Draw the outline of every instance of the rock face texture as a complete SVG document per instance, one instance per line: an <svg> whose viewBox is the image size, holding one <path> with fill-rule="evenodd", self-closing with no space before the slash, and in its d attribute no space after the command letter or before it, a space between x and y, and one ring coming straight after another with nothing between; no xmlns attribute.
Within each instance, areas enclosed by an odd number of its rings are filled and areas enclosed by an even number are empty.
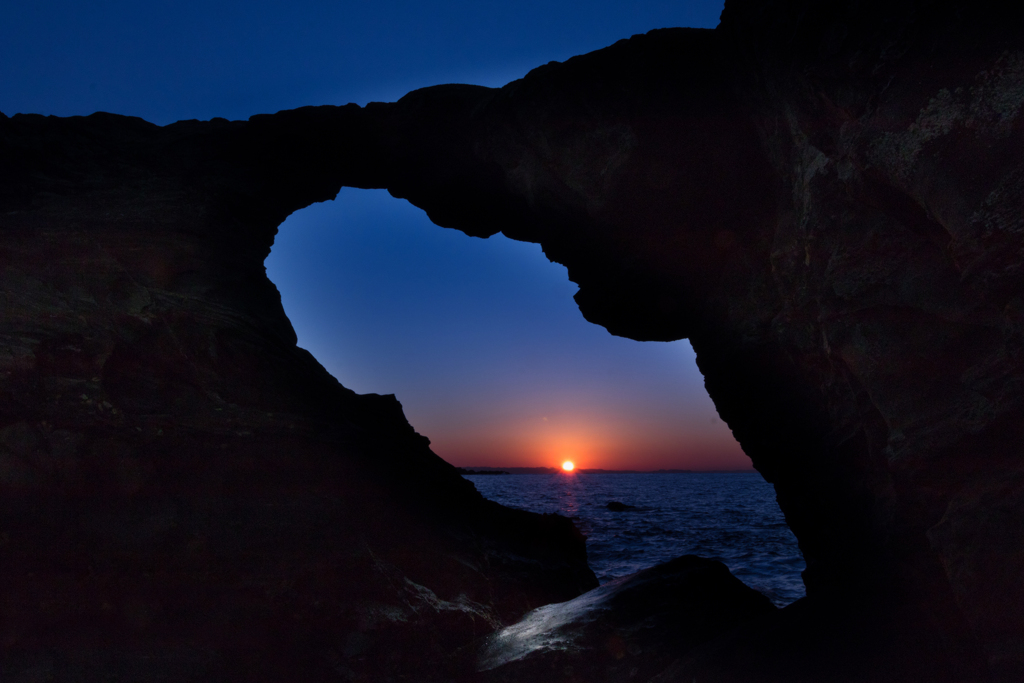
<svg viewBox="0 0 1024 683"><path fill-rule="evenodd" d="M516 683L520 681L571 683L646 681L659 674L696 646L712 641L740 625L774 613L777 609L768 598L743 584L721 562L688 555L615 580L570 601L537 608L515 624L499 631L486 640L478 666L483 671L482 683Z"/></svg>
<svg viewBox="0 0 1024 683"><path fill-rule="evenodd" d="M690 337L715 405L759 470L776 486L780 503L806 555L809 606L791 625L836 625L837 641L878 645L866 633L914 631L922 644L851 670L863 680L1019 680L1024 674L1024 470L1021 459L1024 160L1024 26L1015 12L949 2L823 3L795 2L729 2L718 30L653 32L559 65L548 65L496 92L452 87L415 92L377 115L394 137L382 141L394 170L385 186L427 210L434 222L478 235L494 232L541 243L549 257L567 265L583 315L619 335L648 340ZM774 665L763 661L735 678L768 676ZM889 666L898 658L931 660L935 668ZM826 667L804 672L808 680L833 680ZM720 660L733 667L743 647ZM778 679L795 680L778 662Z"/></svg>
<svg viewBox="0 0 1024 683"><path fill-rule="evenodd" d="M124 117L97 115L84 119L0 118L0 681L448 681L473 661L458 649L541 604L572 598L597 583L586 563L583 539L567 519L509 510L484 499L409 426L394 396L356 395L339 384L301 348L262 267L278 223L293 209L322 197L323 180L296 177L288 165L268 171L238 160L233 131L252 124L184 124L163 128Z"/></svg>
<svg viewBox="0 0 1024 683"><path fill-rule="evenodd" d="M0 120L0 256L4 313L0 322L0 483L3 487L3 673L74 669L130 672L163 658L183 672L253 667L269 679L312 653L339 677L402 671L413 650L441 652L533 607L589 585L568 526L489 508L427 451L390 398L356 396L338 386L300 349L261 266L277 226L292 210L333 197L341 185L384 188L424 209L435 223L481 237L497 233L540 243L549 257L567 266L585 317L619 335L641 340L690 339L718 410L777 495L807 559L807 601L779 613L774 627L742 629L665 670L660 680L1021 680L1024 676L1024 386L1024 30L1019 11L984 2L729 0L717 30L660 30L560 64L550 64L501 89L448 85L416 91L394 104L301 109L242 121L185 122L162 128L110 114L63 120L21 116ZM363 624L388 624L401 646L386 654ZM440 631L415 627L447 617L465 626ZM537 576L524 558L539 556L557 570ZM286 643L282 660L262 654L267 643ZM535 535L515 531L528 524L553 527Z"/></svg>

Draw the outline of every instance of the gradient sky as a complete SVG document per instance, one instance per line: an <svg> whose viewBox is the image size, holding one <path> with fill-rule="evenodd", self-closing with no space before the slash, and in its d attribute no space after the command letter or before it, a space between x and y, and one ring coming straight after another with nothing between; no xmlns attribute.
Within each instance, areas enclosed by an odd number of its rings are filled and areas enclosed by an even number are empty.
<svg viewBox="0 0 1024 683"><path fill-rule="evenodd" d="M644 343L618 338L584 320L571 298L576 291L564 268L546 261L539 247L497 236L484 241L432 225L421 211L383 191L343 190L336 201L315 205L291 216L283 225L266 269L278 286L300 341L345 385L359 392L396 393L415 429L431 438L435 452L454 464L465 466L555 466L568 457L586 469L750 469L750 464L713 408L687 342ZM0 111L70 116L102 111L138 116L158 124L219 116L234 119L306 105L395 100L411 89L454 81L499 87L542 64L598 49L633 34L668 26L714 27L723 0L606 2L549 0L512 3L379 1L375 2L248 1L150 2L44 0L30 3L5 2L0 27Z"/></svg>

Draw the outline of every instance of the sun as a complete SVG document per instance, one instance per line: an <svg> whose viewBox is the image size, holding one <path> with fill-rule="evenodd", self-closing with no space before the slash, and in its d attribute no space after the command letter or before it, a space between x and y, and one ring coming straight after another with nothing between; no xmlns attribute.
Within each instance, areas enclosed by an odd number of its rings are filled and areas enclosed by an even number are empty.
<svg viewBox="0 0 1024 683"><path fill-rule="evenodd" d="M565 461L562 465L562 469L567 472L573 471L575 467L574 463L571 461Z"/></svg>

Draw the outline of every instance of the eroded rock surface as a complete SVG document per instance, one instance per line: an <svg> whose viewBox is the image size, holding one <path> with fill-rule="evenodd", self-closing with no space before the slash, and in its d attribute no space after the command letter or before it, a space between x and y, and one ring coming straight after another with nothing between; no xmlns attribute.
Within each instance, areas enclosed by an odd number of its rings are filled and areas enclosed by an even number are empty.
<svg viewBox="0 0 1024 683"><path fill-rule="evenodd" d="M538 242L550 258L567 265L583 315L616 334L642 340L690 339L716 407L762 474L772 483L807 560L807 602L781 613L796 633L835 633L816 648L827 672L831 644L857 635L827 625L846 612L862 636L884 622L888 633L918 632L927 648L893 649L858 674L863 681L885 668L927 681L938 653L953 680L1024 679L1024 406L1021 380L1024 351L1024 21L1007 3L729 0L719 29L655 31L561 64L550 64L501 89L449 85L416 91L394 104L301 109L239 122L185 122L163 128L110 115L65 120L22 117L0 120L0 221L3 270L2 364L4 571L20 584L6 593L5 653L49 647L99 658L83 624L118 623L108 633L135 633L133 624L178 624L194 637L174 662L217 660L229 645L211 648L187 599L102 599L101 584L148 597L148 585L211 586L167 594L209 597L239 611L210 624L238 623L255 593L272 604L282 562L289 577L317 564L326 510L356 498L338 495L333 483L403 465L354 507L387 529L444 528L396 517L402 478L435 484L408 509L448 510L459 520L475 498L408 427L391 399L353 396L300 351L261 266L277 226L291 210L334 196L340 186L383 187L421 207L441 226ZM302 630L288 601L254 621L266 635L237 646L291 638L299 652L324 629ZM468 604L434 585L473 585L480 561L451 563L454 573L401 571L447 605ZM738 658L770 639L751 633L701 659L704 673L737 671ZM311 577L280 588L318 597L334 576L331 559ZM547 552L564 568L551 593L587 583L554 543ZM395 532L390 564L419 563L421 545ZM781 665L736 673L748 679L789 680ZM99 599L68 610L56 587ZM243 581L218 568L251 566ZM361 652L333 641L316 651ZM794 639L776 639L776 664ZM160 566L175 567L166 581L152 579ZM348 596L322 614L340 615Z"/></svg>
<svg viewBox="0 0 1024 683"><path fill-rule="evenodd" d="M719 637L742 624L777 611L768 598L743 584L720 562L688 555L610 582L570 601L539 607L521 620L487 638L478 663L484 683L512 683L522 681L569 683L647 681L663 671L695 647Z"/></svg>
<svg viewBox="0 0 1024 683"><path fill-rule="evenodd" d="M134 119L99 114L85 119L0 118L0 653L2 681L226 681L449 680L473 662L458 660L458 649L539 605L576 596L597 583L586 564L583 540L567 519L504 509L482 497L409 426L395 397L353 394L301 349L263 267L277 225L291 209L317 198L317 180L309 178L290 189L258 167L237 166L228 122L159 127Z"/></svg>

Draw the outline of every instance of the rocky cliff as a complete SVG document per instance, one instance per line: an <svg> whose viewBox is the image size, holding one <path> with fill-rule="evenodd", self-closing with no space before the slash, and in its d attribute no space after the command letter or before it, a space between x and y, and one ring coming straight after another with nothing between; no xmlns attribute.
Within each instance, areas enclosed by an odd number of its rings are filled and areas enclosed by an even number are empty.
<svg viewBox="0 0 1024 683"><path fill-rule="evenodd" d="M4 667L45 666L136 666L126 652L197 667L249 661L254 648L282 640L349 675L372 631L351 626L398 612L353 612L360 596L406 577L403 619L449 618L492 626L525 607L586 586L580 550L560 551L571 530L557 527L514 557L538 553L559 569L542 589L523 563L494 568L500 544L516 544L515 524L559 526L559 520L468 523L465 511L484 505L430 454L389 398L355 396L340 387L300 350L261 266L277 226L288 213L350 186L385 188L421 207L440 226L537 242L581 286L576 300L587 319L638 340L691 339L711 397L759 471L772 483L807 560L808 599L773 618L682 655L658 680L1020 680L1024 673L1024 473L1021 456L1024 307L1024 29L1016 10L944 1L840 2L729 0L718 30L663 29L539 70L501 89L446 85L413 92L395 104L301 109L242 121L185 122L162 128L112 115L62 120L20 116L0 121L0 219L5 313L2 320L3 497L5 600ZM418 647L440 652L480 632L465 626L448 644L434 631L372 661L383 672ZM337 570L355 553L356 579L340 588ZM417 499L403 477L435 483ZM451 549L436 569L432 547Z"/></svg>

